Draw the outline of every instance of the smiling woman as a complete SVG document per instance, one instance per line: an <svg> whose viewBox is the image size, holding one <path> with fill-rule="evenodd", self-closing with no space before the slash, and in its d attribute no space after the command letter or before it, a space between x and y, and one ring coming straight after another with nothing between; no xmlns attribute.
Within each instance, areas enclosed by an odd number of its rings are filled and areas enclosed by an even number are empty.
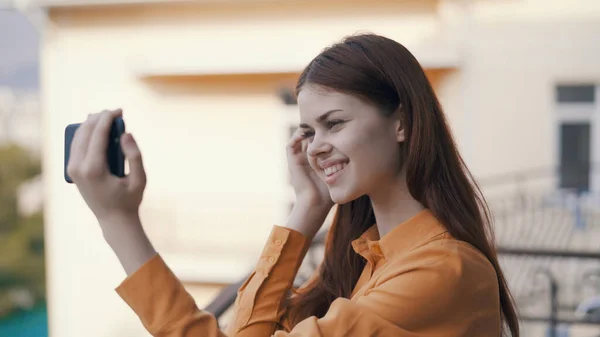
<svg viewBox="0 0 600 337"><path fill-rule="evenodd" d="M299 78L296 90L301 122L287 145L287 160L296 201L285 226L274 226L254 270L240 288L235 304L235 317L226 333L220 330L213 315L198 308L190 296L147 239L137 213L145 189L146 177L140 151L130 134L123 136L123 149L130 162L131 174L125 178L112 177L105 168L106 139L111 121L122 113L109 111L91 116L78 130L72 145L69 173L98 220L107 241L116 253L128 276L116 290L136 313L150 333L156 336L322 336L477 337L500 336L505 332L519 337L518 323L512 298L496 256L486 204L457 150L441 107L423 70L411 53L396 41L372 33L349 37L325 50L310 62ZM337 204L336 213L327 239L323 263L310 280L297 289L291 287L309 245L331 209Z"/></svg>
<svg viewBox="0 0 600 337"><path fill-rule="evenodd" d="M400 110L396 111L397 117L391 120L379 112L376 106L355 96L338 92L321 86L309 84L298 94L301 119L310 121L300 125L308 142L307 152L311 166L316 172L322 172L323 178L327 184L333 201L338 204L344 204L365 194L365 190L390 179L389 175L398 175L401 171L400 157L398 153L398 144L405 140L399 116ZM323 108L328 111L321 115ZM330 106L338 108L329 110ZM378 196L370 195L372 199Z"/></svg>

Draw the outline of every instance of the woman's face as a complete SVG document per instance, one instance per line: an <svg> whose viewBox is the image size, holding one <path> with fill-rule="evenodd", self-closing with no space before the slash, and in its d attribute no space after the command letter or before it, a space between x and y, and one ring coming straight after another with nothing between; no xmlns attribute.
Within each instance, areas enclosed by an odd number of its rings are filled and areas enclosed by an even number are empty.
<svg viewBox="0 0 600 337"><path fill-rule="evenodd" d="M344 204L365 195L371 195L397 181L401 169L399 143L404 141L404 134L397 112L388 117L379 112L376 107L353 96L327 90L321 87L308 84L303 87L298 96L298 102L300 113L301 128L308 141L307 154L310 165L327 185L332 199L335 203Z"/></svg>

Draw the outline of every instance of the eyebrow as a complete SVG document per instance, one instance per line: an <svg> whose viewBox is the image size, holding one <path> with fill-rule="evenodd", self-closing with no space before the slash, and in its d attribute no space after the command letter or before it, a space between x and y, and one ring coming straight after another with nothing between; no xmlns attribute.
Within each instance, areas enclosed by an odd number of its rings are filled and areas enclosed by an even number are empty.
<svg viewBox="0 0 600 337"><path fill-rule="evenodd" d="M326 112L317 118L317 121L320 123L327 119L332 113L340 111L344 111L341 109L334 109ZM308 124L302 123L298 126L301 128L311 128Z"/></svg>

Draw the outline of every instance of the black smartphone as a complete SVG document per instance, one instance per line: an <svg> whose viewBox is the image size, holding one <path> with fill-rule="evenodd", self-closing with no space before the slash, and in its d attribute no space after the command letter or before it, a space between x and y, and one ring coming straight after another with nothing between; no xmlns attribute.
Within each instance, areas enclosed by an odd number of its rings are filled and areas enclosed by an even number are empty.
<svg viewBox="0 0 600 337"><path fill-rule="evenodd" d="M125 157L121 146L120 139L122 134L125 133L125 125L124 120L120 117L116 117L112 125L108 139L107 158L107 165L111 173L116 176L121 177L125 177ZM71 145L75 132L81 123L67 125L65 129L64 167L64 177L67 183L73 183L67 172L67 168L69 160Z"/></svg>

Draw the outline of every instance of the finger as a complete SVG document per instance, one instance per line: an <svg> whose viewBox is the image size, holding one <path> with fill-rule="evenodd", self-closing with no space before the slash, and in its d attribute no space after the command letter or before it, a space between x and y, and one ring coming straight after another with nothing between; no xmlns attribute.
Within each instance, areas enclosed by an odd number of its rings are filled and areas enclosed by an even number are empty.
<svg viewBox="0 0 600 337"><path fill-rule="evenodd" d="M294 147L295 149L298 144L298 143L304 139L306 139L305 138L301 129L299 127L293 134L288 143L288 147L293 149Z"/></svg>
<svg viewBox="0 0 600 337"><path fill-rule="evenodd" d="M302 151L302 138L298 139L296 139L292 142L290 142L289 146L285 149L287 149L288 156L295 156Z"/></svg>
<svg viewBox="0 0 600 337"><path fill-rule="evenodd" d="M99 117L91 137L87 153L87 158L92 166L97 167L106 166L107 158L106 160L110 129L115 118L122 115L122 112L119 108L118 110L110 111L106 110L99 114Z"/></svg>
<svg viewBox="0 0 600 337"><path fill-rule="evenodd" d="M127 178L129 186L133 189L144 189L146 182L146 175L143 163L141 152L134 138L130 133L126 133L121 137L121 141L122 147L124 154L128 161L129 165L129 174Z"/></svg>
<svg viewBox="0 0 600 337"><path fill-rule="evenodd" d="M90 114L86 120L78 127L74 134L73 139L71 145L70 153L70 157L69 161L77 164L82 162L85 158L89 144L90 139L97 120L99 116L98 114Z"/></svg>
<svg viewBox="0 0 600 337"><path fill-rule="evenodd" d="M302 139L301 144L301 150L303 153L307 153L308 143L309 142L305 139Z"/></svg>

